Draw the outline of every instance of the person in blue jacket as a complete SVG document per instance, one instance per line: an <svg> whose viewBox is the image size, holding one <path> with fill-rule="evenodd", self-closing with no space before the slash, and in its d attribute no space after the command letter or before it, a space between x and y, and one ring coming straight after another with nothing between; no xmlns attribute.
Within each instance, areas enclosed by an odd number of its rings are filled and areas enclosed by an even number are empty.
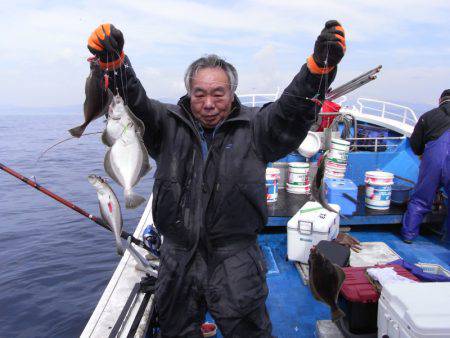
<svg viewBox="0 0 450 338"><path fill-rule="evenodd" d="M438 107L427 112L421 116L415 127L410 139L411 148L416 155L421 156L421 161L418 180L403 220L403 226L401 232L403 240L407 243L411 243L418 234L421 222L426 213L430 212L437 190L443 187L448 197L450 193L450 89L446 89L441 95ZM450 217L447 216L446 225L446 237L449 238L450 226Z"/></svg>

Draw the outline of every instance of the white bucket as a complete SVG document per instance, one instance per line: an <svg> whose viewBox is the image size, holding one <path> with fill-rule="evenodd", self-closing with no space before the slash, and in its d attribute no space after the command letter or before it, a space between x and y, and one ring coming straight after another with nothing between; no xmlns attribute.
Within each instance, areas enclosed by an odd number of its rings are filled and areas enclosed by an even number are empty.
<svg viewBox="0 0 450 338"><path fill-rule="evenodd" d="M389 209L390 203L391 193L393 182L394 177L392 173L380 171L369 171L365 173L366 193L365 201L367 209L368 208L380 210L385 210Z"/></svg>
<svg viewBox="0 0 450 338"><path fill-rule="evenodd" d="M341 179L345 177L345 172L339 172L331 170L326 169L324 173L324 177L326 178Z"/></svg>
<svg viewBox="0 0 450 338"><path fill-rule="evenodd" d="M326 168L327 169L335 171L344 172L346 171L347 165L347 164L338 163L327 159L325 164Z"/></svg>
<svg viewBox="0 0 450 338"><path fill-rule="evenodd" d="M267 202L270 203L275 202L277 201L278 193L278 181L280 177L280 170L276 168L267 168L266 171L266 194Z"/></svg>
<svg viewBox="0 0 450 338"><path fill-rule="evenodd" d="M298 185L294 185L287 183L287 187L286 190L288 193L297 194L309 194L310 192L310 186L308 185L304 185L300 186Z"/></svg>
<svg viewBox="0 0 450 338"><path fill-rule="evenodd" d="M333 149L339 150L346 151L348 152L350 148L350 142L348 141L337 138L332 138L330 148Z"/></svg>
<svg viewBox="0 0 450 338"><path fill-rule="evenodd" d="M309 183L309 163L299 162L290 162L289 165L289 177L288 182L290 185L299 186L308 185Z"/></svg>
<svg viewBox="0 0 450 338"><path fill-rule="evenodd" d="M309 131L306 137L303 142L299 145L298 151L301 155L307 158L309 158L313 156L320 150L321 144L320 136L314 132Z"/></svg>
<svg viewBox="0 0 450 338"><path fill-rule="evenodd" d="M335 162L345 164L343 163L347 163L348 159L348 151L345 151L332 148L330 151L330 152L327 157L329 159Z"/></svg>

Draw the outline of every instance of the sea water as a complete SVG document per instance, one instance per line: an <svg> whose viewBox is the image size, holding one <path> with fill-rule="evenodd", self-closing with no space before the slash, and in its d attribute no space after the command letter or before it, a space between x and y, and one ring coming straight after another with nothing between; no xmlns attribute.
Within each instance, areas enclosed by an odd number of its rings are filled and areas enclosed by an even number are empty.
<svg viewBox="0 0 450 338"><path fill-rule="evenodd" d="M113 234L86 218L4 172L0 170L0 337L76 337L81 333L120 259L116 252ZM37 163L37 158L42 151L58 141L71 136L67 130L83 122L82 114L61 114L0 115L0 162L29 178L33 176L39 184L93 214L99 215L98 201L95 190L87 181L87 176L92 173L105 176L103 162L106 149L100 139L100 134L71 140L52 149ZM124 209L123 189L111 180L110 183L121 203L125 231L133 232L147 203L134 210ZM155 163L151 159L153 170L137 185L136 192L148 198L152 189ZM100 131L105 127L102 119L98 119L87 128L86 133Z"/></svg>

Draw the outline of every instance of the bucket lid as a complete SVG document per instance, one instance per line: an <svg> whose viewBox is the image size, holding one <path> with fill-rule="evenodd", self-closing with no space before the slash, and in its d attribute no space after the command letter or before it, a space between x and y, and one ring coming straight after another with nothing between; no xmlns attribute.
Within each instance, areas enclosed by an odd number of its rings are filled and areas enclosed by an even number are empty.
<svg viewBox="0 0 450 338"><path fill-rule="evenodd" d="M331 141L331 143L333 143L345 146L350 146L350 142L342 139L336 138L332 138Z"/></svg>
<svg viewBox="0 0 450 338"><path fill-rule="evenodd" d="M303 185L296 185L288 183L286 183L288 189L297 190L308 190L310 189L310 185L309 184Z"/></svg>
<svg viewBox="0 0 450 338"><path fill-rule="evenodd" d="M310 166L309 163L305 162L289 162L289 167L296 168L307 168L307 170Z"/></svg>
<svg viewBox="0 0 450 338"><path fill-rule="evenodd" d="M280 169L271 167L270 168L266 168L266 175L279 175L280 173Z"/></svg>
<svg viewBox="0 0 450 338"><path fill-rule="evenodd" d="M312 231L322 233L328 233L330 228L336 225L335 221L337 214L327 210L322 207L319 203L310 201L305 203L301 209L289 220L287 226L291 229L298 229L300 223L309 223ZM340 206L336 204L330 204L331 207L340 212Z"/></svg>
<svg viewBox="0 0 450 338"><path fill-rule="evenodd" d="M367 178L382 179L393 179L394 177L394 175L393 174L389 172L385 172L380 170L375 170L377 171L368 171L365 173L365 177Z"/></svg>

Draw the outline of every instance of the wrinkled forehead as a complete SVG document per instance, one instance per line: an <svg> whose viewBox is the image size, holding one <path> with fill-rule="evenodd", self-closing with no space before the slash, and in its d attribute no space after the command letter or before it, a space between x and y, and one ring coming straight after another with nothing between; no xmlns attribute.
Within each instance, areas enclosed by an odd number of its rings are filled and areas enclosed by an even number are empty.
<svg viewBox="0 0 450 338"><path fill-rule="evenodd" d="M226 73L223 69L217 67L215 68L203 68L198 70L194 75L191 80L191 87L193 92L198 91L214 91L218 90L229 91L230 89L230 81Z"/></svg>

